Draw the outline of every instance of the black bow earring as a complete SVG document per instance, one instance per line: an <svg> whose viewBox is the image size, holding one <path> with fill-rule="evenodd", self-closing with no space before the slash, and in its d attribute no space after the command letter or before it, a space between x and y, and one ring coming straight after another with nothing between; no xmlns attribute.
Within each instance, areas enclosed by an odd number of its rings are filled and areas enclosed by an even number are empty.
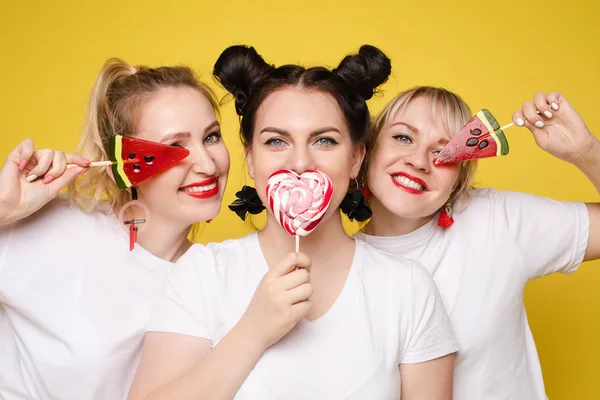
<svg viewBox="0 0 600 400"><path fill-rule="evenodd" d="M365 193L356 180L356 189L346 194L340 206L341 211L348 216L349 220L361 222L365 221L372 216L372 211L364 201Z"/></svg>
<svg viewBox="0 0 600 400"><path fill-rule="evenodd" d="M236 194L237 199L231 204L228 207L233 211L245 222L246 214L248 213L256 215L261 213L265 208L255 188L250 186L243 186L243 188L239 191Z"/></svg>

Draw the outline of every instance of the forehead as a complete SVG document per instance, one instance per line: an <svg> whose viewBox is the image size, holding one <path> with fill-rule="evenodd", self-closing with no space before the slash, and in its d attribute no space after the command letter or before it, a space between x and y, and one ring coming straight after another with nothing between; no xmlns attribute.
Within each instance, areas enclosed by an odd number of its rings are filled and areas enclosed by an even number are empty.
<svg viewBox="0 0 600 400"><path fill-rule="evenodd" d="M215 121L216 117L211 103L204 95L194 88L163 88L142 105L137 125L137 132L138 136L149 140L158 141L167 134L175 132L189 132L193 133L202 131L208 125Z"/></svg>
<svg viewBox="0 0 600 400"><path fill-rule="evenodd" d="M460 120L452 120L451 114L448 109L442 102L433 100L427 96L417 96L409 99L392 107L386 118L385 126L394 126L399 123L405 123L415 127L420 131L435 131L439 136L450 137L461 128Z"/></svg>
<svg viewBox="0 0 600 400"><path fill-rule="evenodd" d="M268 95L258 109L256 117L256 128L260 129L266 126L271 126L287 130L291 133L295 132L300 133L310 132L325 126L332 126L337 128L341 131L346 128L342 112L336 100L331 95L317 90L294 87L286 87L278 90Z"/></svg>

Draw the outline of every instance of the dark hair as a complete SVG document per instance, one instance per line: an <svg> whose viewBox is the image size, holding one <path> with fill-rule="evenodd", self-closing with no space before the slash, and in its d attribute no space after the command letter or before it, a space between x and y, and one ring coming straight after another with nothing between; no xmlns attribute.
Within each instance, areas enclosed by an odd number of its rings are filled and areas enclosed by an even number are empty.
<svg viewBox="0 0 600 400"><path fill-rule="evenodd" d="M358 54L346 56L336 69L330 70L324 67L307 68L297 65L287 65L275 67L266 63L253 47L237 45L229 47L222 52L215 64L213 74L223 87L234 96L236 111L241 116L240 129L242 143L246 146L251 145L257 110L268 95L284 87L295 86L322 91L335 98L343 114L354 143L364 143L370 126L370 116L366 101L372 97L378 87L388 79L391 71L390 59L378 48L368 45L362 45Z"/></svg>

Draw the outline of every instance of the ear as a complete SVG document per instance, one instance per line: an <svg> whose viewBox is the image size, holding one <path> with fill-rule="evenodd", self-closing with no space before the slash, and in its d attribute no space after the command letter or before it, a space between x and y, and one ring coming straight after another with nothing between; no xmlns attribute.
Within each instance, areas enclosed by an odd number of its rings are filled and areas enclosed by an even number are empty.
<svg viewBox="0 0 600 400"><path fill-rule="evenodd" d="M244 149L245 154L245 158L248 170L248 174L251 179L254 180L254 168L253 159L251 151L251 147L247 146Z"/></svg>
<svg viewBox="0 0 600 400"><path fill-rule="evenodd" d="M352 157L351 172L351 179L355 179L358 175L365 157L366 152L366 148L364 143L358 144L360 145L355 145Z"/></svg>

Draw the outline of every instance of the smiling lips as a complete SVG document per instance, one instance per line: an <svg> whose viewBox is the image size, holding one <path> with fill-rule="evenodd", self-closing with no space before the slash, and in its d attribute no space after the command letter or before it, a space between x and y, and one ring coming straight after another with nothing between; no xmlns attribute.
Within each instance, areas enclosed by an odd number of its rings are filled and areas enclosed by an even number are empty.
<svg viewBox="0 0 600 400"><path fill-rule="evenodd" d="M403 172L391 173L392 182L397 186L412 194L421 194L428 190L426 183L422 180L418 178L412 176Z"/></svg>
<svg viewBox="0 0 600 400"><path fill-rule="evenodd" d="M198 199L205 199L213 197L218 194L219 190L218 182L218 178L214 177L203 181L193 183L184 187L183 187L178 190L189 196Z"/></svg>

